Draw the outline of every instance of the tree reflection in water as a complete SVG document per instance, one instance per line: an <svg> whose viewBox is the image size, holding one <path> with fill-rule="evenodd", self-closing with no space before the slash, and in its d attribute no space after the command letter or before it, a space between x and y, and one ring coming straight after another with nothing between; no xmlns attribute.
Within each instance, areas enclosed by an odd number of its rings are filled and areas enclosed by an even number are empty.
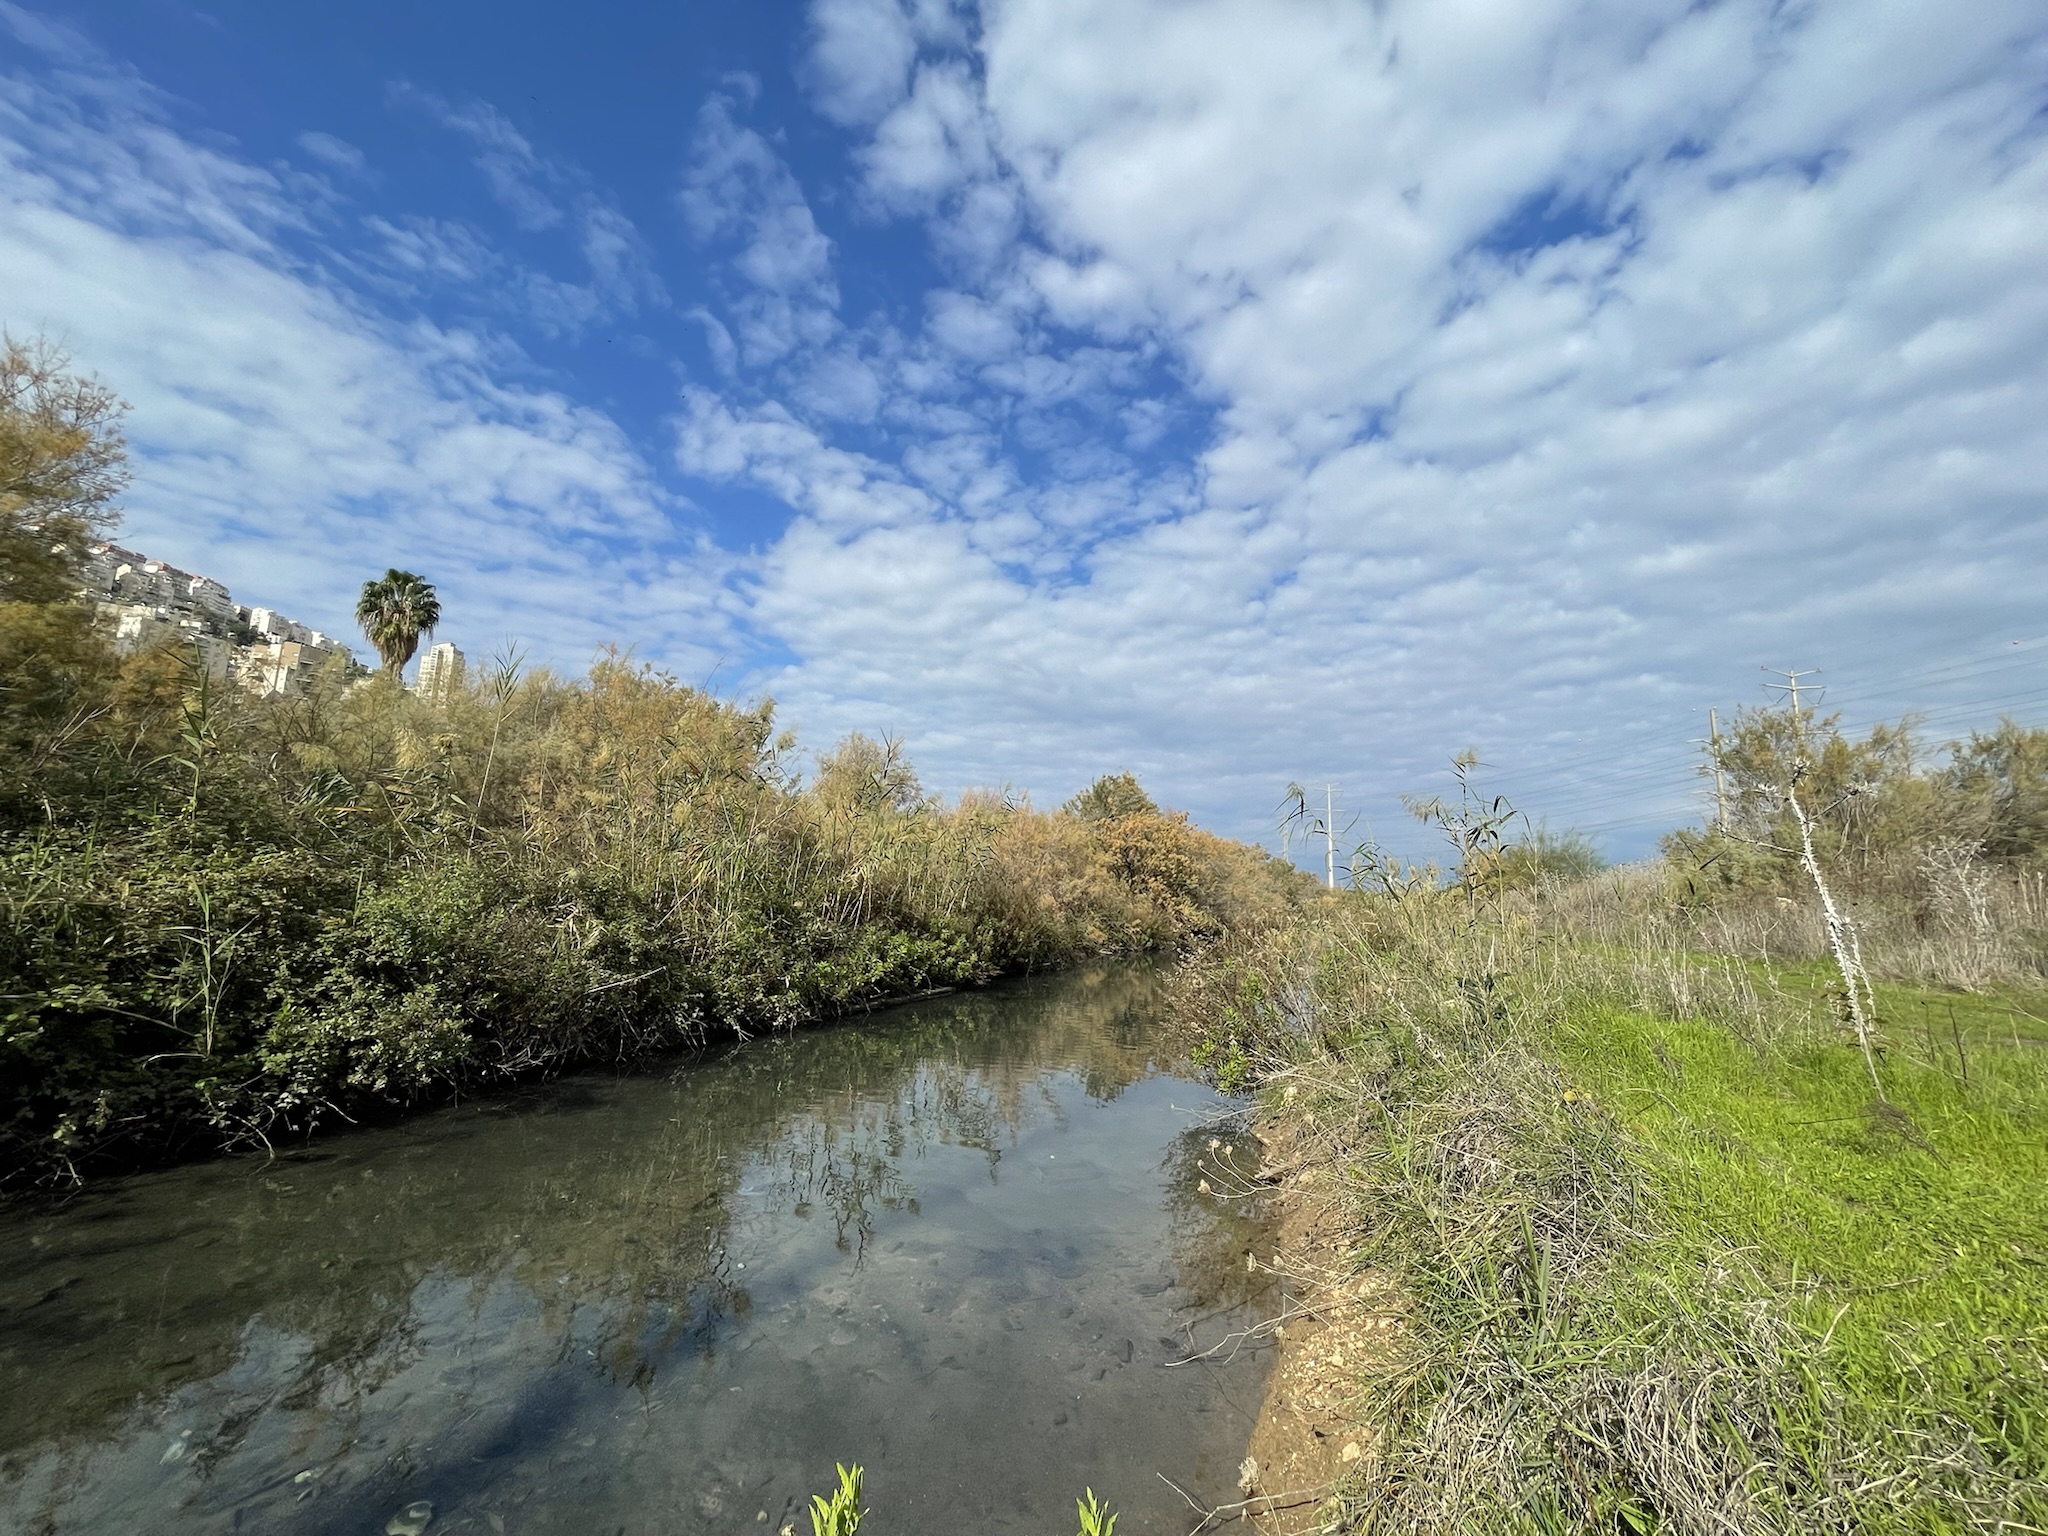
<svg viewBox="0 0 2048 1536"><path fill-rule="evenodd" d="M1077 1475L1117 1488L1164 1471L1226 1491L1258 1373L1148 1371L1185 1323L1216 1330L1252 1301L1242 1254L1257 1237L1256 1215L1220 1210L1197 1190L1211 1094L1163 1071L1151 1048L1158 985L1142 971L1106 969L915 1005L861 1024L753 1043L652 1079L574 1079L322 1144L270 1164L220 1163L145 1176L0 1223L0 1527L28 1530L378 1529L402 1503L432 1500L436 1529L571 1529L598 1516L633 1529L727 1529L738 1502L773 1516L833 1459L860 1453L899 1530L1031 1527L1030 1509L1055 1519ZM981 1510L960 1509L949 1488L980 1486ZM974 1437L1011 1443L984 1467ZM1141 1527L1142 1497L1120 1501Z"/></svg>

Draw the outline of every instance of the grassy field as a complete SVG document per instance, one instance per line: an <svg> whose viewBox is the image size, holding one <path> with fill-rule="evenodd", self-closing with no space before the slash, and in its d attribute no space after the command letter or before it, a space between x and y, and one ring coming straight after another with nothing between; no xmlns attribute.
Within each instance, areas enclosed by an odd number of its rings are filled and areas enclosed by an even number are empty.
<svg viewBox="0 0 2048 1536"><path fill-rule="evenodd" d="M1768 959L1714 949L1715 924L1676 918L1638 878L1634 922L1583 923L1583 892L1480 904L1449 888L1346 894L1302 930L1209 964L1187 983L1212 1069L1256 1083L1339 1198L1354 1270L1391 1274L1406 1299L1398 1358L1359 1375L1357 1412L1373 1438L1333 1508L1340 1529L1367 1531L2025 1531L2048 1525L2048 1002L2017 978L1976 992L1880 982L1877 1084L1836 1013L1840 981L1809 955Z"/></svg>

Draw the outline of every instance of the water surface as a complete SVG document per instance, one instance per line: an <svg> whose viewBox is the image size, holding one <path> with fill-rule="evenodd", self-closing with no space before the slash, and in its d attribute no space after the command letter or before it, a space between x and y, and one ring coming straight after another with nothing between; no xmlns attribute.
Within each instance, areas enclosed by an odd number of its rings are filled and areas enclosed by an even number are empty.
<svg viewBox="0 0 2048 1536"><path fill-rule="evenodd" d="M1168 1478L1206 1505L1230 1499L1262 1387L1263 1360L1249 1349L1180 1364L1241 1328L1263 1299L1244 1257L1266 1237L1256 1218L1200 1191L1228 1105L1168 1068L1156 1049L1160 988L1143 972L1105 969L920 1003L857 1025L749 1044L658 1076L563 1080L277 1158L213 1163L110 1183L60 1210L0 1215L0 1531L383 1533L408 1507L432 1505L430 1532L809 1532L804 1497L831 1485L834 1460L864 1463L877 1533L1071 1532L1074 1497L1087 1484L1123 1510L1123 1535L1185 1530L1195 1518Z"/></svg>

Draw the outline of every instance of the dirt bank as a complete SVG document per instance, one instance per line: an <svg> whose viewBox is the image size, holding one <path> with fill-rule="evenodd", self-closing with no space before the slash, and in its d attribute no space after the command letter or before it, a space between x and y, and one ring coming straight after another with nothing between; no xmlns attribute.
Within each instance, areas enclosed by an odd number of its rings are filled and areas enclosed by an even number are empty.
<svg viewBox="0 0 2048 1536"><path fill-rule="evenodd" d="M1268 1536L1299 1536L1332 1528L1334 1494L1368 1447L1368 1434L1360 1418L1360 1382L1390 1367L1398 1353L1401 1331L1398 1302L1384 1276L1356 1271L1346 1199L1334 1171L1302 1153L1290 1121L1275 1118L1253 1128L1264 1150L1259 1170L1249 1175L1225 1164L1218 1172L1226 1188L1264 1187L1277 1205L1277 1251L1252 1255L1250 1262L1279 1276L1282 1306L1260 1333L1278 1349L1240 1480L1246 1503L1221 1514L1246 1518Z"/></svg>

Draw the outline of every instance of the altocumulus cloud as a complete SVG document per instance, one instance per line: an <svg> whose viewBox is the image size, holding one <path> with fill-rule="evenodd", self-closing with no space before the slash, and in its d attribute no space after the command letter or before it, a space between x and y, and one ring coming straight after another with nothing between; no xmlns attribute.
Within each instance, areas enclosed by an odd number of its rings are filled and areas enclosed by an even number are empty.
<svg viewBox="0 0 2048 1536"><path fill-rule="evenodd" d="M2048 275L2039 258L2048 197L2048 26L2032 3L1392 0L814 1L794 77L839 156L798 162L751 78L676 104L670 230L636 229L595 176L551 157L489 105L398 86L392 105L452 137L528 246L435 212L365 209L377 156L308 130L305 167L261 166L185 134L143 84L12 8L0 14L53 65L9 77L0 100L0 258L11 324L55 331L135 399L140 468L131 521L242 587L343 612L342 548L442 571L453 599L571 661L610 635L693 674L723 654L816 742L846 729L899 730L935 786L1006 782L1058 797L1103 768L1128 767L1217 825L1258 836L1285 780L1331 778L1390 835L1395 791L1428 787L1452 751L1473 744L1533 809L1604 829L1624 854L1694 807L1688 745L1705 705L1757 698L1758 664L1822 666L1863 715L1934 703L1936 732L2043 696L2038 651L1978 669L1993 648L2036 633L2048 560ZM516 341L667 310L712 360L662 399L666 428L643 439L534 364ZM689 500L779 507L744 551L708 543ZM487 319L428 322L427 296L472 286L506 296ZM557 238L582 269L551 276L507 252ZM849 267L911 243L923 253L883 274Z"/></svg>
<svg viewBox="0 0 2048 1536"><path fill-rule="evenodd" d="M984 11L970 48L905 11L896 27L862 33L834 0L818 5L812 68L822 112L871 127L857 159L876 205L919 220L985 317L962 342L935 315L929 342L960 360L938 385L898 371L905 420L936 400L1031 403L1032 384L1096 351L1156 347L1212 416L1177 495L1160 493L1170 465L1116 475L1069 443L1033 479L976 505L901 458L934 499L918 509L876 468L792 529L763 573L760 602L803 660L779 686L812 713L879 691L923 731L939 716L987 727L956 748L983 775L1018 757L1079 773L1090 749L1155 773L1187 799L1244 814L1283 777L1330 774L1378 805L1466 742L1499 760L1536 806L1618 830L1623 848L1689 805L1684 741L1703 704L1755 698L1760 662L1872 677L2034 633L2048 541L2048 272L2040 261L2048 176L2048 35L2031 4L1366 4L1016 0ZM1096 361L1095 437L1110 442L1135 387ZM1050 514L1056 483L1111 492L1078 526ZM855 635L827 595L852 581L871 620ZM1068 561L1006 559L1005 541Z"/></svg>
<svg viewBox="0 0 2048 1536"><path fill-rule="evenodd" d="M12 7L0 7L0 25L51 73L0 76L0 261L8 326L54 337L130 399L135 468L122 537L216 575L242 594L346 634L355 585L385 562L433 571L470 644L520 638L541 659L581 661L603 642L629 634L675 666L706 671L732 643L721 617L725 563L690 526L613 420L541 384L504 337L381 312L369 301L389 295L388 273L358 271L357 286L337 278L329 235L338 199L321 176L254 166L176 132L167 103L72 34ZM616 287L638 238L586 193L578 213L600 274ZM531 172L539 162L488 116L471 113L500 181ZM319 136L308 150L324 168L360 173L360 152ZM433 250L412 230L414 260L455 262L447 233ZM456 229L466 260L497 260L478 237ZM402 232L371 220L386 245Z"/></svg>

